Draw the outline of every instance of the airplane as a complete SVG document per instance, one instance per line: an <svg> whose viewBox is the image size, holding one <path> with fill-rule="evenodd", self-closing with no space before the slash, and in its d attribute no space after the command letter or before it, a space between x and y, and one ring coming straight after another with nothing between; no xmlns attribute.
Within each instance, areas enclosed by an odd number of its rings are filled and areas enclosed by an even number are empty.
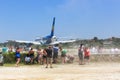
<svg viewBox="0 0 120 80"><path fill-rule="evenodd" d="M57 40L56 36L54 36L54 30L55 22L55 18L54 16L53 20L51 32L50 34L44 37L35 39L35 41L37 41L41 43L42 44L49 44Z"/></svg>
<svg viewBox="0 0 120 80"><path fill-rule="evenodd" d="M34 41L37 41L41 43L42 44L51 44L52 45L62 43L68 43L76 41L77 40L64 40L60 41L56 39L58 39L54 34L54 30L55 22L55 18L54 16L53 21L51 32L50 34L42 38L38 38Z"/></svg>
<svg viewBox="0 0 120 80"><path fill-rule="evenodd" d="M53 45L61 43L68 43L76 41L77 40L66 40L58 41L56 35L55 37L54 32L55 20L55 16L53 19L53 20L51 32L50 34L44 37L39 37L34 40L36 41L30 41L16 40L9 40L7 41L12 41L22 43L31 43L37 45L46 45L50 44Z"/></svg>

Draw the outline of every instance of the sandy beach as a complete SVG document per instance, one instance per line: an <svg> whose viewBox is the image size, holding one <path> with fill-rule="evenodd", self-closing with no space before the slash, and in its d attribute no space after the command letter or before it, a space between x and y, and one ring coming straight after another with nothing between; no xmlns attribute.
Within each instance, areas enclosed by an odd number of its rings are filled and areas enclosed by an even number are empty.
<svg viewBox="0 0 120 80"><path fill-rule="evenodd" d="M50 68L45 68L45 65L29 65L31 66L27 65L18 67L10 66L12 67L3 67L5 66L0 67L0 80L120 80L120 63L112 63L114 62L110 63L111 62L107 63L104 63L100 62L98 63L92 63L84 65L78 65L77 63L69 64L54 64L52 69Z"/></svg>

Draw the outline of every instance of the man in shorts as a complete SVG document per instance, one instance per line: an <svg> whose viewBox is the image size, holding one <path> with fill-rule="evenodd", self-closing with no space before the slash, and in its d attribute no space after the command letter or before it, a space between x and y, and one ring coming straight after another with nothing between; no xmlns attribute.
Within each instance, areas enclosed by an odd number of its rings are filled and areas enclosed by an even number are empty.
<svg viewBox="0 0 120 80"><path fill-rule="evenodd" d="M83 65L84 63L83 64L84 56L84 48L83 44L80 44L80 47L78 49L78 53L79 61L79 65Z"/></svg>
<svg viewBox="0 0 120 80"><path fill-rule="evenodd" d="M52 66L52 59L53 49L51 45L50 44L46 50L47 54L47 63L46 67L47 69L49 64L50 64L50 68L54 68Z"/></svg>

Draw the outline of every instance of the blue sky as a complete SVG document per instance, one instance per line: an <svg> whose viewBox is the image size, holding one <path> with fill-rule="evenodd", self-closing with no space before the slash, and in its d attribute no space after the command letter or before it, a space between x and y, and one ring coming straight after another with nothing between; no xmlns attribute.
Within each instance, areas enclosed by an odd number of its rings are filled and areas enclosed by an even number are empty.
<svg viewBox="0 0 120 80"><path fill-rule="evenodd" d="M53 17L56 17L55 30L55 35L59 37L69 37L86 39L88 38L92 38L95 36L97 36L99 38L106 38L114 36L116 37L120 37L120 0L0 0L0 38L0 42L3 42L9 39L15 40L13 39L22 40L34 40L36 37L41 36L45 36L49 34L51 29Z"/></svg>

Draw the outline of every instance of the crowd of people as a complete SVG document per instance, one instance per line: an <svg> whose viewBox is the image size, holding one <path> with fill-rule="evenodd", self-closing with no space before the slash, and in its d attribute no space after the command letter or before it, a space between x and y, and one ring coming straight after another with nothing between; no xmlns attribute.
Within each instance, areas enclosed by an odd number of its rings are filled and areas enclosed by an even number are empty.
<svg viewBox="0 0 120 80"><path fill-rule="evenodd" d="M73 63L74 58L75 57L69 54L67 54L68 51L67 50L62 48L63 47L59 47L58 45L53 46L51 45L47 46L46 48L42 49L41 48L37 49L37 54L35 57L35 53L32 47L26 55L25 58L25 63L28 64L34 64L36 62L42 65L43 65L45 64L47 69L48 67L53 68L52 64L54 63L58 63L58 54L60 51L61 55L61 63L64 64L68 62L71 63ZM80 48L79 46L78 50L79 64L82 65L88 63L89 63L90 59L90 52L88 47L84 47L84 45L82 44L80 44ZM17 47L15 55L16 61L16 66L19 66L20 60L21 59L20 52L21 51L19 47L18 49Z"/></svg>
<svg viewBox="0 0 120 80"><path fill-rule="evenodd" d="M35 52L32 47L26 55L25 58L25 63L28 64L34 64L35 61L40 64L46 64L46 68L48 68L49 63L50 64L50 68L52 68L52 63L56 63L57 62L59 47L57 46L53 46L49 45L48 47L43 49L43 51L41 48L37 49L37 54L35 57ZM15 56L16 60L16 66L20 66L18 65L20 62L20 48L18 48L17 47Z"/></svg>

